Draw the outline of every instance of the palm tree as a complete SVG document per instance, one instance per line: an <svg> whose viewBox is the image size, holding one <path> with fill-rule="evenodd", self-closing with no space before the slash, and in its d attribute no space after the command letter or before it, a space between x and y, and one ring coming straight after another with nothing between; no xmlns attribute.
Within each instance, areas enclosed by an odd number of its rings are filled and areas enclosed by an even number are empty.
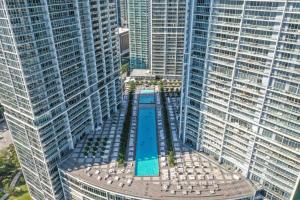
<svg viewBox="0 0 300 200"><path fill-rule="evenodd" d="M3 118L4 114L4 108L0 103L0 119Z"/></svg>
<svg viewBox="0 0 300 200"><path fill-rule="evenodd" d="M128 63L121 65L121 74L127 73L128 71L128 67L129 69Z"/></svg>

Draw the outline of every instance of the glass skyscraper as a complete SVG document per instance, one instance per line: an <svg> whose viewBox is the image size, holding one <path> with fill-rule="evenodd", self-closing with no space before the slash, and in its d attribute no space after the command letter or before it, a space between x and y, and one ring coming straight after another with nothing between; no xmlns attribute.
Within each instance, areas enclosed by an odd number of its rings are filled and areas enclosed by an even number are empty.
<svg viewBox="0 0 300 200"><path fill-rule="evenodd" d="M146 69L150 68L150 11L150 0L128 0L128 21L129 33L130 55L130 67L138 69Z"/></svg>
<svg viewBox="0 0 300 200"><path fill-rule="evenodd" d="M130 46L130 60L131 68L149 69L152 74L160 78L180 79L182 73L183 55L184 40L185 18L185 6L186 2L185 0L173 1L167 1L155 0L151 1L145 0L128 0L129 8L128 6L129 24Z"/></svg>
<svg viewBox="0 0 300 200"><path fill-rule="evenodd" d="M151 17L151 72L161 78L165 78L176 79L180 78L182 73L183 55L184 39L185 17L185 9L186 1L184 0L173 1L167 0L153 0L151 8L152 8Z"/></svg>
<svg viewBox="0 0 300 200"><path fill-rule="evenodd" d="M267 199L289 199L294 195L300 172L300 58L300 2L296 0L280 0L272 1L250 0L191 0L187 6L187 19L185 45L185 59L184 64L181 115L181 139L199 151L203 151L215 157L220 162L237 169L265 190Z"/></svg>
<svg viewBox="0 0 300 200"><path fill-rule="evenodd" d="M121 19L121 27L123 27L127 28L128 26L128 0L118 0L120 1L120 5Z"/></svg>
<svg viewBox="0 0 300 200"><path fill-rule="evenodd" d="M0 93L1 103L5 108L5 115L31 196L37 200L64 199L57 167L69 154L79 139L84 135L93 131L114 112L118 109L122 95L119 76L120 64L118 37L116 31L116 7L114 1L104 0L100 1L94 0L0 0Z"/></svg>

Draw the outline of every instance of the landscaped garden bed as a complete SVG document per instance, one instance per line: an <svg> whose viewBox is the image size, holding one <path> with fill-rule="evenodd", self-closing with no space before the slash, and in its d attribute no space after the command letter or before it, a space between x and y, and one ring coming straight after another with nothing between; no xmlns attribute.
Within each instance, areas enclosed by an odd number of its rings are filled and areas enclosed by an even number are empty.
<svg viewBox="0 0 300 200"><path fill-rule="evenodd" d="M1 190L0 195L0 199L3 195L8 194L8 200L29 200L31 199L29 195L27 187L25 183L24 178L21 174L21 176L17 182L16 186L9 187L12 181L16 175L21 169L20 170L20 165L13 145L12 144L8 147L0 151L0 188Z"/></svg>
<svg viewBox="0 0 300 200"><path fill-rule="evenodd" d="M134 94L135 90L135 86L134 82L131 82L128 96L128 104L127 111L125 116L125 120L123 126L120 142L120 147L118 155L118 163L121 165L123 165L125 161L126 152L128 144L128 140L130 129L131 122L132 108Z"/></svg>
<svg viewBox="0 0 300 200"><path fill-rule="evenodd" d="M94 138L90 138L86 139L88 140L85 144L83 153L86 158L89 157L95 157L98 152L100 155L100 156L104 155L105 146L106 146L108 140L107 136L106 136L102 138L98 137L95 141Z"/></svg>

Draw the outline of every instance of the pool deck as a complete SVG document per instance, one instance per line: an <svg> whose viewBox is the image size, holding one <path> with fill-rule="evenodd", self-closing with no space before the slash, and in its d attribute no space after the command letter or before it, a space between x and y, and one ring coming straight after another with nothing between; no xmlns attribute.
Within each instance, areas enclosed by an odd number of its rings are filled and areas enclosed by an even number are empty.
<svg viewBox="0 0 300 200"><path fill-rule="evenodd" d="M119 116L114 116L113 120L108 120L105 124L103 129L88 137L96 138L102 135L107 135L108 139L103 155L96 154L95 158L89 155L85 158L83 151L85 144L88 140L84 140L77 145L73 153L60 167L66 174L99 188L139 199L148 199L173 200L192 199L217 200L241 198L251 196L255 194L255 189L251 182L238 173L229 171L212 159L201 153L192 150L187 147L183 146L177 136L176 119L176 99L171 99L172 103L167 106L173 106L169 112L171 116L172 133L175 150L175 167L168 166L167 159L165 141L165 134L163 128L163 124L159 94L156 92L156 112L158 136L159 156L159 168L160 172L159 176L153 177L139 177L135 176L135 142L136 138L135 133L137 129L138 95L134 95L134 101L129 146L127 154L127 165L119 168L116 161L121 130L120 125L124 122L125 108L122 109ZM125 98L124 106L128 104Z"/></svg>

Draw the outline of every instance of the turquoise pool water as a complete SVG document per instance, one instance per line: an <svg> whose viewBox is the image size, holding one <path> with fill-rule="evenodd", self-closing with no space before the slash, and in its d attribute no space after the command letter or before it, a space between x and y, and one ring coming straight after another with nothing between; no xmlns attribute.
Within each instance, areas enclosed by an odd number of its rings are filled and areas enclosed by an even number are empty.
<svg viewBox="0 0 300 200"><path fill-rule="evenodd" d="M143 89L145 90L141 90L140 93L143 94L149 94L154 93L154 90L152 89Z"/></svg>
<svg viewBox="0 0 300 200"><path fill-rule="evenodd" d="M159 174L158 152L157 145L156 121L156 113L154 105L153 107L140 107L138 115L138 121L136 151L136 167L135 172L136 176L158 176Z"/></svg>
<svg viewBox="0 0 300 200"><path fill-rule="evenodd" d="M154 95L145 95L141 94L139 97L139 103L142 104L153 104L155 103L155 99Z"/></svg>

